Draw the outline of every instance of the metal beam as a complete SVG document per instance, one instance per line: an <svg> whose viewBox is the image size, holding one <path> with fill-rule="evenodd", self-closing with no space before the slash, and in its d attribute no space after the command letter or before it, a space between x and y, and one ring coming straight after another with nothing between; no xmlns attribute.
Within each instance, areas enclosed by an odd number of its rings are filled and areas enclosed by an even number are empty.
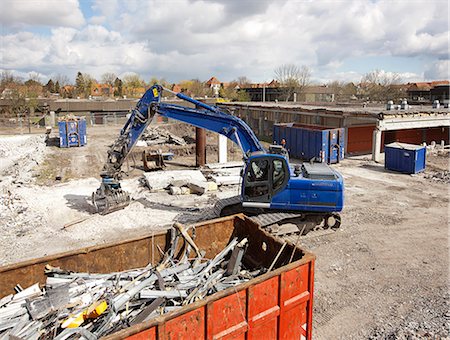
<svg viewBox="0 0 450 340"><path fill-rule="evenodd" d="M450 126L450 116L416 116L414 117L401 117L379 120L377 123L377 128L382 131L398 130L407 129L427 128L436 127L446 127Z"/></svg>

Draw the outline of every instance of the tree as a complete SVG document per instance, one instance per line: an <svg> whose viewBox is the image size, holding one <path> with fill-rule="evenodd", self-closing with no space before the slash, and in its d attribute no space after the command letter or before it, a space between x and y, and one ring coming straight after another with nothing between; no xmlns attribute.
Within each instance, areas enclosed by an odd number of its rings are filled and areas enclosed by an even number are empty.
<svg viewBox="0 0 450 340"><path fill-rule="evenodd" d="M64 75L58 73L53 77L52 78L54 81L59 83L61 87L63 87L70 84L70 80L69 80L68 76Z"/></svg>
<svg viewBox="0 0 450 340"><path fill-rule="evenodd" d="M83 74L79 72L78 71L75 83L77 95L81 95L87 98L90 96L92 86L95 81L95 79L87 73Z"/></svg>
<svg viewBox="0 0 450 340"><path fill-rule="evenodd" d="M55 85L52 79L49 79L49 80L45 86L44 85L44 90L49 93L55 93Z"/></svg>
<svg viewBox="0 0 450 340"><path fill-rule="evenodd" d="M364 98L372 101L385 102L389 100L394 100L398 99L399 94L397 85L401 83L401 78L399 74L395 73L387 72L378 69L367 73L362 77L360 86L361 94Z"/></svg>
<svg viewBox="0 0 450 340"><path fill-rule="evenodd" d="M252 81L245 76L241 76L237 78L237 80L231 82L236 82L240 89L241 88L245 88L250 86Z"/></svg>
<svg viewBox="0 0 450 340"><path fill-rule="evenodd" d="M76 89L77 95L84 94L85 90L85 84L83 74L80 72L78 72L76 78L75 83Z"/></svg>
<svg viewBox="0 0 450 340"><path fill-rule="evenodd" d="M132 97L136 96L138 87L139 88L144 87L144 83L143 81L138 74L133 73L126 75L123 79L123 84L125 87L128 94Z"/></svg>
<svg viewBox="0 0 450 340"><path fill-rule="evenodd" d="M328 86L332 89L335 96L335 101L339 102L343 102L348 101L355 98L357 93L357 89L355 85L351 82L347 83L342 81L334 81L328 84Z"/></svg>
<svg viewBox="0 0 450 340"><path fill-rule="evenodd" d="M300 68L293 64L285 64L280 66L274 71L275 75L275 79L279 82L281 86L285 95L285 100L288 101L290 100L294 93L301 94L304 90L310 83L311 71L308 67L304 65L300 67Z"/></svg>
<svg viewBox="0 0 450 340"><path fill-rule="evenodd" d="M105 72L101 77L102 83L110 85L112 88L114 85L115 79L117 78L116 74L109 72Z"/></svg>
<svg viewBox="0 0 450 340"><path fill-rule="evenodd" d="M88 74L85 73L83 76L84 80L84 94L85 98L88 98L91 94L91 90L93 85L96 81L93 77Z"/></svg>
<svg viewBox="0 0 450 340"><path fill-rule="evenodd" d="M59 81L56 81L55 85L54 86L54 92L56 93L60 93L61 89L61 87Z"/></svg>
<svg viewBox="0 0 450 340"><path fill-rule="evenodd" d="M116 78L114 81L114 96L117 97L122 97L123 93L123 84L122 80L117 77Z"/></svg>

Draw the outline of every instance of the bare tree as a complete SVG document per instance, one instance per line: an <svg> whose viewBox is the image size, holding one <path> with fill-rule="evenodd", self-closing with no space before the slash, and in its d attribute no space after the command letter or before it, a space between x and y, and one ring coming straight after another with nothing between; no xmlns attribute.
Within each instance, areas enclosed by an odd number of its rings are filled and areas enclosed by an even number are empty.
<svg viewBox="0 0 450 340"><path fill-rule="evenodd" d="M102 83L110 85L112 87L114 86L114 82L117 77L117 75L111 72L105 72L101 77L101 79Z"/></svg>
<svg viewBox="0 0 450 340"><path fill-rule="evenodd" d="M300 67L293 64L284 64L275 69L275 78L280 84L283 88L285 95L285 100L289 101L294 93L301 94L304 90L311 82L311 71L308 67L304 65Z"/></svg>
<svg viewBox="0 0 450 340"><path fill-rule="evenodd" d="M28 73L29 79L30 80L31 80L37 83L41 83L40 78L40 77L39 73L33 71Z"/></svg>
<svg viewBox="0 0 450 340"><path fill-rule="evenodd" d="M58 82L61 87L65 86L70 84L70 80L68 76L59 73L52 77L52 79L54 82L54 83Z"/></svg>
<svg viewBox="0 0 450 340"><path fill-rule="evenodd" d="M390 100L394 100L398 99L399 94L397 85L401 83L401 76L397 73L392 73L383 71L378 69L367 73L362 77L360 86L361 88L361 94L366 98L372 101L379 101L384 102Z"/></svg>
<svg viewBox="0 0 450 340"><path fill-rule="evenodd" d="M237 78L238 79L232 82L236 82L239 87L240 88L244 88L250 86L251 82L251 80L245 76L241 76Z"/></svg>

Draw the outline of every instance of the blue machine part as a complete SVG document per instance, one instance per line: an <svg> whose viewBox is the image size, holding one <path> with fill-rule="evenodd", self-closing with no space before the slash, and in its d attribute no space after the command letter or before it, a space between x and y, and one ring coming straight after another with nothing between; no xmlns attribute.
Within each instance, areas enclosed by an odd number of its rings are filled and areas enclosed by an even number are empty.
<svg viewBox="0 0 450 340"><path fill-rule="evenodd" d="M276 210L332 213L342 211L344 199L343 194L344 185L342 176L337 172L324 164L318 163L290 166L286 158L282 155L270 154L260 154L250 157L247 161L241 190L243 206L253 208L263 208Z"/></svg>
<svg viewBox="0 0 450 340"><path fill-rule="evenodd" d="M424 170L426 166L426 150L425 146L415 145L403 143L394 142L385 146L385 169L391 170L408 174L414 174L420 172Z"/></svg>

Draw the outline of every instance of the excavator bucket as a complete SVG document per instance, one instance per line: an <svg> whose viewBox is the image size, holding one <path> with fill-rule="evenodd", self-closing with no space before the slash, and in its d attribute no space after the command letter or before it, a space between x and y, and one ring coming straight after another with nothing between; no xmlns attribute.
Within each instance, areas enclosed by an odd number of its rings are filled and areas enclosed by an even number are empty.
<svg viewBox="0 0 450 340"><path fill-rule="evenodd" d="M120 210L126 207L130 204L131 200L130 195L126 192L120 188L120 184L118 185L102 182L101 186L92 194L92 202L96 209L99 214L104 215L108 214L114 211Z"/></svg>

